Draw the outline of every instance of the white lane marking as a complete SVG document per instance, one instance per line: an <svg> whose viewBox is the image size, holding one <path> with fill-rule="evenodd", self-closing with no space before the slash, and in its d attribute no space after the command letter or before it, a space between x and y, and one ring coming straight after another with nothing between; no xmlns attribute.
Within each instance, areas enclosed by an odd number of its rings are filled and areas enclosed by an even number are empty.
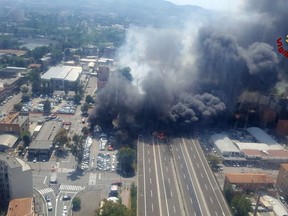
<svg viewBox="0 0 288 216"><path fill-rule="evenodd" d="M184 179L186 179L186 175L184 173L183 175Z"/></svg>
<svg viewBox="0 0 288 216"><path fill-rule="evenodd" d="M150 158L148 158L148 163L150 163Z"/></svg>
<svg viewBox="0 0 288 216"><path fill-rule="evenodd" d="M166 161L166 157L164 157L165 163Z"/></svg>
<svg viewBox="0 0 288 216"><path fill-rule="evenodd" d="M215 215L218 216L218 214L215 210ZM224 215L224 214L223 213L223 215Z"/></svg>
<svg viewBox="0 0 288 216"><path fill-rule="evenodd" d="M47 177L47 175L44 179L43 184L45 184Z"/></svg>
<svg viewBox="0 0 288 216"><path fill-rule="evenodd" d="M213 201L210 195L210 201L213 205Z"/></svg>
<svg viewBox="0 0 288 216"><path fill-rule="evenodd" d="M152 213L154 211L154 207L152 202L151 207Z"/></svg>
<svg viewBox="0 0 288 216"><path fill-rule="evenodd" d="M99 173L99 181L101 178L101 173Z"/></svg>
<svg viewBox="0 0 288 216"><path fill-rule="evenodd" d="M199 168L199 163L197 163L197 167Z"/></svg>
<svg viewBox="0 0 288 216"><path fill-rule="evenodd" d="M145 146L143 144L143 156L142 154L143 160L143 169L144 185L143 184L144 192L144 216L147 216L147 202L146 198L147 200L146 193L146 182L145 173L146 175L145 166L145 157L144 150Z"/></svg>
<svg viewBox="0 0 288 216"><path fill-rule="evenodd" d="M203 179L203 174L201 172L200 174Z"/></svg>
<svg viewBox="0 0 288 216"><path fill-rule="evenodd" d="M176 146L176 150L178 153L178 148Z"/></svg>
<svg viewBox="0 0 288 216"><path fill-rule="evenodd" d="M176 213L176 209L174 204L173 207L174 213Z"/></svg>
<svg viewBox="0 0 288 216"><path fill-rule="evenodd" d="M186 183L186 187L188 191L189 189L189 187Z"/></svg>
<svg viewBox="0 0 288 216"><path fill-rule="evenodd" d="M149 173L151 173L151 168L149 166Z"/></svg>
<svg viewBox="0 0 288 216"><path fill-rule="evenodd" d="M208 190L208 188L206 184L205 185L206 190Z"/></svg>
<svg viewBox="0 0 288 216"><path fill-rule="evenodd" d="M168 178L168 182L170 185L171 181L170 183L170 178Z"/></svg>
<svg viewBox="0 0 288 216"><path fill-rule="evenodd" d="M167 174L169 171L167 166L166 169Z"/></svg>
<svg viewBox="0 0 288 216"><path fill-rule="evenodd" d="M178 158L180 161L180 156L178 154Z"/></svg>
<svg viewBox="0 0 288 216"><path fill-rule="evenodd" d="M193 158L196 159L195 153L194 155L193 153Z"/></svg>
<svg viewBox="0 0 288 216"><path fill-rule="evenodd" d="M150 192L151 197L153 197L153 193L151 189Z"/></svg>
<svg viewBox="0 0 288 216"><path fill-rule="evenodd" d="M152 179L150 177L150 184L152 184Z"/></svg>
<svg viewBox="0 0 288 216"><path fill-rule="evenodd" d="M173 197L173 193L174 192L170 191L171 197Z"/></svg>
<svg viewBox="0 0 288 216"><path fill-rule="evenodd" d="M148 155L150 155L150 150L148 150Z"/></svg>
<svg viewBox="0 0 288 216"><path fill-rule="evenodd" d="M183 167L182 162L180 165L183 170Z"/></svg>

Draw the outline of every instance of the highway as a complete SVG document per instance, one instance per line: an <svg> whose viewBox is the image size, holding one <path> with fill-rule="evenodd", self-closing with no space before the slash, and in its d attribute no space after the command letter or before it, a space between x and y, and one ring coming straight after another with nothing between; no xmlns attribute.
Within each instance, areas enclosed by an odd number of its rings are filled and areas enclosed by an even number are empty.
<svg viewBox="0 0 288 216"><path fill-rule="evenodd" d="M191 138L185 138L161 139L154 137L143 137L138 138L138 216L148 216L152 215L167 216L177 215L189 216L193 215L198 216L216 216L231 215L218 184L206 160L198 141Z"/></svg>

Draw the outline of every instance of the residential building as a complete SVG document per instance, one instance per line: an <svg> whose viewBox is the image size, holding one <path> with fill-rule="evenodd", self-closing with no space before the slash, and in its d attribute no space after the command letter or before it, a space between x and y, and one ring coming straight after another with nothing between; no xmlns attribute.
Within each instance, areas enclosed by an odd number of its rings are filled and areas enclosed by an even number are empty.
<svg viewBox="0 0 288 216"><path fill-rule="evenodd" d="M288 196L288 163L284 164L281 164L279 170L279 171L276 182L276 186L279 190L282 195L284 196Z"/></svg>
<svg viewBox="0 0 288 216"><path fill-rule="evenodd" d="M32 169L28 164L22 160L16 157L12 157L8 155L0 154L0 203L1 207L7 208L8 204L10 200L18 198L22 198L33 197L33 190ZM19 180L21 180L21 184L19 184Z"/></svg>
<svg viewBox="0 0 288 216"><path fill-rule="evenodd" d="M27 198L14 199L9 202L9 206L8 208L7 215L5 216L33 216L35 215L34 211L34 207L33 198L31 197Z"/></svg>
<svg viewBox="0 0 288 216"><path fill-rule="evenodd" d="M11 112L3 119L0 122L0 133L9 133L18 135L22 135L20 134L25 131L29 131L29 115L25 113Z"/></svg>

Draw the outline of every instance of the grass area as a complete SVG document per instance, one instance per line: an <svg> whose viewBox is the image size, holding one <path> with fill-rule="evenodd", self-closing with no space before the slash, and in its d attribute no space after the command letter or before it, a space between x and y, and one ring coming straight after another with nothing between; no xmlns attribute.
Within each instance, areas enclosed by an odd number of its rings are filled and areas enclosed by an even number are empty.
<svg viewBox="0 0 288 216"><path fill-rule="evenodd" d="M131 203L130 216L136 216L137 214L137 188L134 183L132 183L130 191L130 201Z"/></svg>

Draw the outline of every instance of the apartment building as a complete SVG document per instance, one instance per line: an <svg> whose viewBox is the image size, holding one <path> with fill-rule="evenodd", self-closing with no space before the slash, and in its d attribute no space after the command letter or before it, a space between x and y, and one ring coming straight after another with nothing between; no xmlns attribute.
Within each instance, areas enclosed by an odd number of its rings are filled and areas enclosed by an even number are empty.
<svg viewBox="0 0 288 216"><path fill-rule="evenodd" d="M0 154L0 204L2 208L7 208L10 200L14 199L21 198L33 197L33 190L32 169L28 164L22 160L18 158L3 154Z"/></svg>

